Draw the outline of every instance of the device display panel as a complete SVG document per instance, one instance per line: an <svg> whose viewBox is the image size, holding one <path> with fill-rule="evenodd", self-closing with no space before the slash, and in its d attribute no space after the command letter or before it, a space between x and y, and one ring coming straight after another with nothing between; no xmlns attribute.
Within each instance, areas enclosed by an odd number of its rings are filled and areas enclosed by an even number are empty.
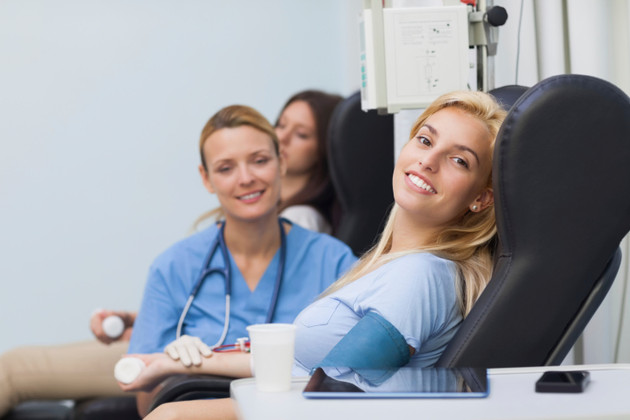
<svg viewBox="0 0 630 420"><path fill-rule="evenodd" d="M482 368L426 368L404 367L396 369L356 369L332 367L317 368L313 373L303 392L303 396L307 398L483 398L489 394L489 386L487 374L487 370Z"/></svg>

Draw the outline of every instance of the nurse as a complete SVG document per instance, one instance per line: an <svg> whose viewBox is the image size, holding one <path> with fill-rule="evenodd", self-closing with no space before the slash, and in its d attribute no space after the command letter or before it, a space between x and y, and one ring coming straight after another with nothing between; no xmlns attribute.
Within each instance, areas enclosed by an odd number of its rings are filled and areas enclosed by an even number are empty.
<svg viewBox="0 0 630 420"><path fill-rule="evenodd" d="M434 365L490 279L492 264L492 244L496 234L491 173L494 142L506 112L486 93L461 91L443 95L427 108L412 127L409 142L404 146L396 163L392 181L395 203L379 242L345 275L328 289L322 297L302 311L295 321L297 328L294 373L301 376L317 366L380 367L396 367L407 365L426 367ZM173 418L202 419L235 418L231 399L172 402L160 406L147 417L151 420ZM219 354L207 358L189 373L209 373L243 377L251 375L249 353ZM150 389L165 376L185 371L181 365L160 354L140 355L148 366L134 383L120 386L126 390Z"/></svg>
<svg viewBox="0 0 630 420"><path fill-rule="evenodd" d="M240 337L247 336L246 325L267 322L275 289L279 286L277 300L270 322L292 322L298 313L350 267L355 259L350 249L339 240L298 226L278 217L278 207L284 163L280 156L277 137L274 128L260 113L246 106L235 105L223 108L210 119L202 130L199 145L201 161L199 171L204 187L219 200L220 206L215 213L219 220L206 229L175 244L158 256L151 266L140 310L135 321L129 348L129 353L147 353L162 352L171 343L169 355L175 359L189 356L194 364L201 363L200 355L207 355L206 346L234 343ZM219 268L204 278L190 306L185 306L205 267ZM226 311L226 280L231 287L230 309ZM227 261L220 246L213 249L217 241L224 241ZM220 273L227 263L231 274L226 276ZM182 337L176 338L179 324ZM194 345L202 346L197 353Z"/></svg>

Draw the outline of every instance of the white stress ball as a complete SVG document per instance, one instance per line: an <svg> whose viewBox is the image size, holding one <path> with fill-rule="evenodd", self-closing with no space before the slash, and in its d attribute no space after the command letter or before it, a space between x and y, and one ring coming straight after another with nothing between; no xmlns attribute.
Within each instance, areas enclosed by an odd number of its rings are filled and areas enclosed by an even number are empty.
<svg viewBox="0 0 630 420"><path fill-rule="evenodd" d="M102 321L102 327L104 331L107 336L113 339L120 337L123 333L125 328L122 318L116 315L111 315L107 317Z"/></svg>
<svg viewBox="0 0 630 420"><path fill-rule="evenodd" d="M129 384L135 381L142 371L146 366L144 362L140 359L135 357L124 357L117 362L114 369L114 375L116 379L120 382L124 384Z"/></svg>

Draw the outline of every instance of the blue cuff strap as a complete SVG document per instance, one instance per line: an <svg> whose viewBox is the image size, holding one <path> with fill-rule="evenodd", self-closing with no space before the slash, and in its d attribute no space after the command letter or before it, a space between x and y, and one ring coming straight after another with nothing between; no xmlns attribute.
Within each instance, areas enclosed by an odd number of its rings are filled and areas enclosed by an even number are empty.
<svg viewBox="0 0 630 420"><path fill-rule="evenodd" d="M401 333L390 323L381 316L374 312L368 312L342 339L326 356L319 366L334 367L365 368L386 368L399 367L408 363L410 359L409 347Z"/></svg>

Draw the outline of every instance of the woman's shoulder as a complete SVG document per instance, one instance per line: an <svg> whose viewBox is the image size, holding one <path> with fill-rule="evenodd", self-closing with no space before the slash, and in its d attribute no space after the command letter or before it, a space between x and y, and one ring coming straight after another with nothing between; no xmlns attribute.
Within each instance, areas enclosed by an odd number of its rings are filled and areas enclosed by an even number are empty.
<svg viewBox="0 0 630 420"><path fill-rule="evenodd" d="M454 302L456 298L455 281L457 273L455 263L451 261L426 252L420 252L401 256L385 264L372 273L371 277L366 278L363 289L363 296L360 300L367 302L380 302L383 296L402 302L409 300L416 301L432 300L438 298L442 301Z"/></svg>
<svg viewBox="0 0 630 420"><path fill-rule="evenodd" d="M318 232L331 234L332 230L330 225L322 214L313 207L308 205L293 205L282 211L281 216L304 228Z"/></svg>
<svg viewBox="0 0 630 420"><path fill-rule="evenodd" d="M427 252L417 252L404 255L394 259L381 267L381 272L391 278L392 275L405 279L416 279L419 277L430 279L434 279L446 277L453 278L456 272L456 266L454 262L431 253Z"/></svg>
<svg viewBox="0 0 630 420"><path fill-rule="evenodd" d="M440 267L445 266L453 266L455 263L451 260L441 257L429 252L413 252L401 256L392 260L391 263L395 265L424 265Z"/></svg>

